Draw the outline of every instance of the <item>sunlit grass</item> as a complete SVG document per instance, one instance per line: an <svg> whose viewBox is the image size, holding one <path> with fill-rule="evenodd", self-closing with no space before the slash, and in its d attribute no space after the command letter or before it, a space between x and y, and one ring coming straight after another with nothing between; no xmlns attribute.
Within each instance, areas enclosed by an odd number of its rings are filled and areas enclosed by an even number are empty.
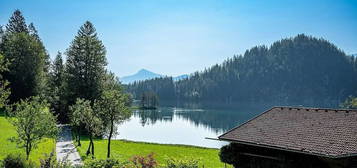
<svg viewBox="0 0 357 168"><path fill-rule="evenodd" d="M20 154L26 157L24 148L18 148L15 142L11 142L9 139L13 137L17 136L15 128L11 125L5 117L0 114L0 160L4 159L8 154L13 153ZM36 164L40 164L39 163L40 158L43 158L44 154L45 153L49 154L51 152L55 149L55 140L51 139L44 139L38 146L38 148L34 149L31 152L30 156L30 160L36 163Z"/></svg>
<svg viewBox="0 0 357 168"><path fill-rule="evenodd" d="M219 150L218 149L204 148L191 146L179 145L175 145L157 144L151 143L135 142L119 140L112 140L111 151L111 157L118 159L122 161L126 161L134 155L146 155L152 152L155 153L155 157L160 164L164 164L167 158L190 159L199 159L201 168L203 164L205 168L217 168L224 167L224 163L220 162L218 154ZM95 145L95 158L101 159L105 159L107 154L107 140L101 139L96 139L94 143ZM88 138L82 137L82 146L77 148L83 160L91 158L86 156L86 151L88 147L89 143Z"/></svg>

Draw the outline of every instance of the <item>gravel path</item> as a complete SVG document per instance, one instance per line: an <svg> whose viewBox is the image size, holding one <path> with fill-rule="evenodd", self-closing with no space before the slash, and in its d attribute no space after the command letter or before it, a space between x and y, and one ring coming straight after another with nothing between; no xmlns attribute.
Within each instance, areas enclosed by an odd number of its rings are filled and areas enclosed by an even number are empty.
<svg viewBox="0 0 357 168"><path fill-rule="evenodd" d="M72 141L71 129L70 126L66 125L60 125L61 131L59 135L57 140L56 147L57 160L60 161L66 160L70 162L73 166L82 165L82 161L79 154L76 149Z"/></svg>

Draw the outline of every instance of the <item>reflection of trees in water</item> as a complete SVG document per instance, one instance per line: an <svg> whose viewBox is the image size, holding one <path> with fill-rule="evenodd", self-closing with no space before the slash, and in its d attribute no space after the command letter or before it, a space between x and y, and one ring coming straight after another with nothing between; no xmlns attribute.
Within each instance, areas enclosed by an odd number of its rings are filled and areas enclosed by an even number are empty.
<svg viewBox="0 0 357 168"><path fill-rule="evenodd" d="M244 122L258 114L264 110L261 106L256 108L237 108L234 110L214 110L210 109L208 110L186 109L165 108L161 108L158 110L139 110L133 113L135 117L140 117L140 121L142 126L155 124L157 121L161 121L172 122L173 117L176 117L180 119L186 120L192 123L197 127L201 126L214 131L214 132L219 133L229 130L235 126Z"/></svg>
<svg viewBox="0 0 357 168"><path fill-rule="evenodd" d="M238 109L236 110L207 110L190 112L182 113L177 113L176 116L190 121L196 126L202 126L208 129L210 129L216 132L217 133L221 133L235 127L235 126L244 122L256 115L259 111L258 111Z"/></svg>
<svg viewBox="0 0 357 168"><path fill-rule="evenodd" d="M138 110L133 113L133 114L135 117L139 117L140 118L140 122L142 126L148 125L152 125L156 123L158 120L161 121L165 121L172 122L173 114L172 112L159 110Z"/></svg>
<svg viewBox="0 0 357 168"><path fill-rule="evenodd" d="M197 111L193 112L181 113L175 114L180 118L182 118L188 120L193 123L196 127L202 126L206 128L206 129L210 129L217 133L220 133L226 131L230 129L236 125L243 122L248 119L250 115L241 115L231 111L222 112L212 111Z"/></svg>

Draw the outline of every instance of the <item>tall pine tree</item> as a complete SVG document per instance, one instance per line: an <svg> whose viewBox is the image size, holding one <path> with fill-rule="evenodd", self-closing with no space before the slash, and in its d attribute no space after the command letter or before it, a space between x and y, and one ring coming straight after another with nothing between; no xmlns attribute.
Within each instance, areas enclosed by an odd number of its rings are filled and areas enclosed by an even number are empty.
<svg viewBox="0 0 357 168"><path fill-rule="evenodd" d="M30 36L34 38L41 48L41 50L45 52L44 54L45 54L43 59L44 63L42 77L39 78L41 79L39 82L41 90L40 91L39 95L43 96L41 97L47 100L50 95L51 95L51 91L49 87L50 74L49 73L51 65L50 57L41 39L38 34L38 32L36 28L33 23L28 24L28 28Z"/></svg>
<svg viewBox="0 0 357 168"><path fill-rule="evenodd" d="M80 29L71 44L66 53L67 55L66 69L68 90L69 94L69 104L73 104L76 98L83 98L92 101L100 96L103 88L103 84L106 72L106 67L107 63L106 58L106 51L104 46L98 38L95 28L91 22L87 21L85 24L80 27Z"/></svg>
<svg viewBox="0 0 357 168"><path fill-rule="evenodd" d="M0 47L1 45L3 41L4 32L3 27L4 26L0 25ZM2 48L0 48L0 49L1 49Z"/></svg>
<svg viewBox="0 0 357 168"><path fill-rule="evenodd" d="M6 26L6 32L11 33L20 33L22 32L29 33L29 31L25 21L25 19L22 14L20 10L16 9L18 10L15 10L12 16L10 17L9 22Z"/></svg>
<svg viewBox="0 0 357 168"><path fill-rule="evenodd" d="M21 99L36 95L41 95L45 89L46 85L46 70L45 66L46 64L47 54L43 44L36 38L30 33L24 18L19 10L16 10L10 18L9 22L6 26L5 34L2 40L0 49L6 59L10 61L9 71L4 74L4 78L10 82L10 87L12 91L10 98L11 102L15 102Z"/></svg>
<svg viewBox="0 0 357 168"><path fill-rule="evenodd" d="M9 96L10 92L9 88L6 86L8 86L8 82L5 80L3 80L3 76L2 73L8 70L7 68L9 64L7 60L5 60L4 56L0 54L0 108L2 108L7 104L8 100L7 100Z"/></svg>
<svg viewBox="0 0 357 168"><path fill-rule="evenodd" d="M65 88L65 68L63 62L62 55L59 51L58 53L52 64L50 74L50 80L49 84L50 88L50 93L49 97L52 109L55 111L58 116L59 121L63 122L67 121L67 114L65 94L66 93Z"/></svg>

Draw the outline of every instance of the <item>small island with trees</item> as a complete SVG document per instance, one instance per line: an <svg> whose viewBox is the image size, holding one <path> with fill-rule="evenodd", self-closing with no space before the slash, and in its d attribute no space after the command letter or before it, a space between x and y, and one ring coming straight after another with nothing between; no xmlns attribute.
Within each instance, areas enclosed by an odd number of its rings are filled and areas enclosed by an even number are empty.
<svg viewBox="0 0 357 168"><path fill-rule="evenodd" d="M157 94L151 91L147 91L149 92L144 92L141 94L140 105L140 109L146 110L151 109L157 109L159 104L159 99Z"/></svg>

